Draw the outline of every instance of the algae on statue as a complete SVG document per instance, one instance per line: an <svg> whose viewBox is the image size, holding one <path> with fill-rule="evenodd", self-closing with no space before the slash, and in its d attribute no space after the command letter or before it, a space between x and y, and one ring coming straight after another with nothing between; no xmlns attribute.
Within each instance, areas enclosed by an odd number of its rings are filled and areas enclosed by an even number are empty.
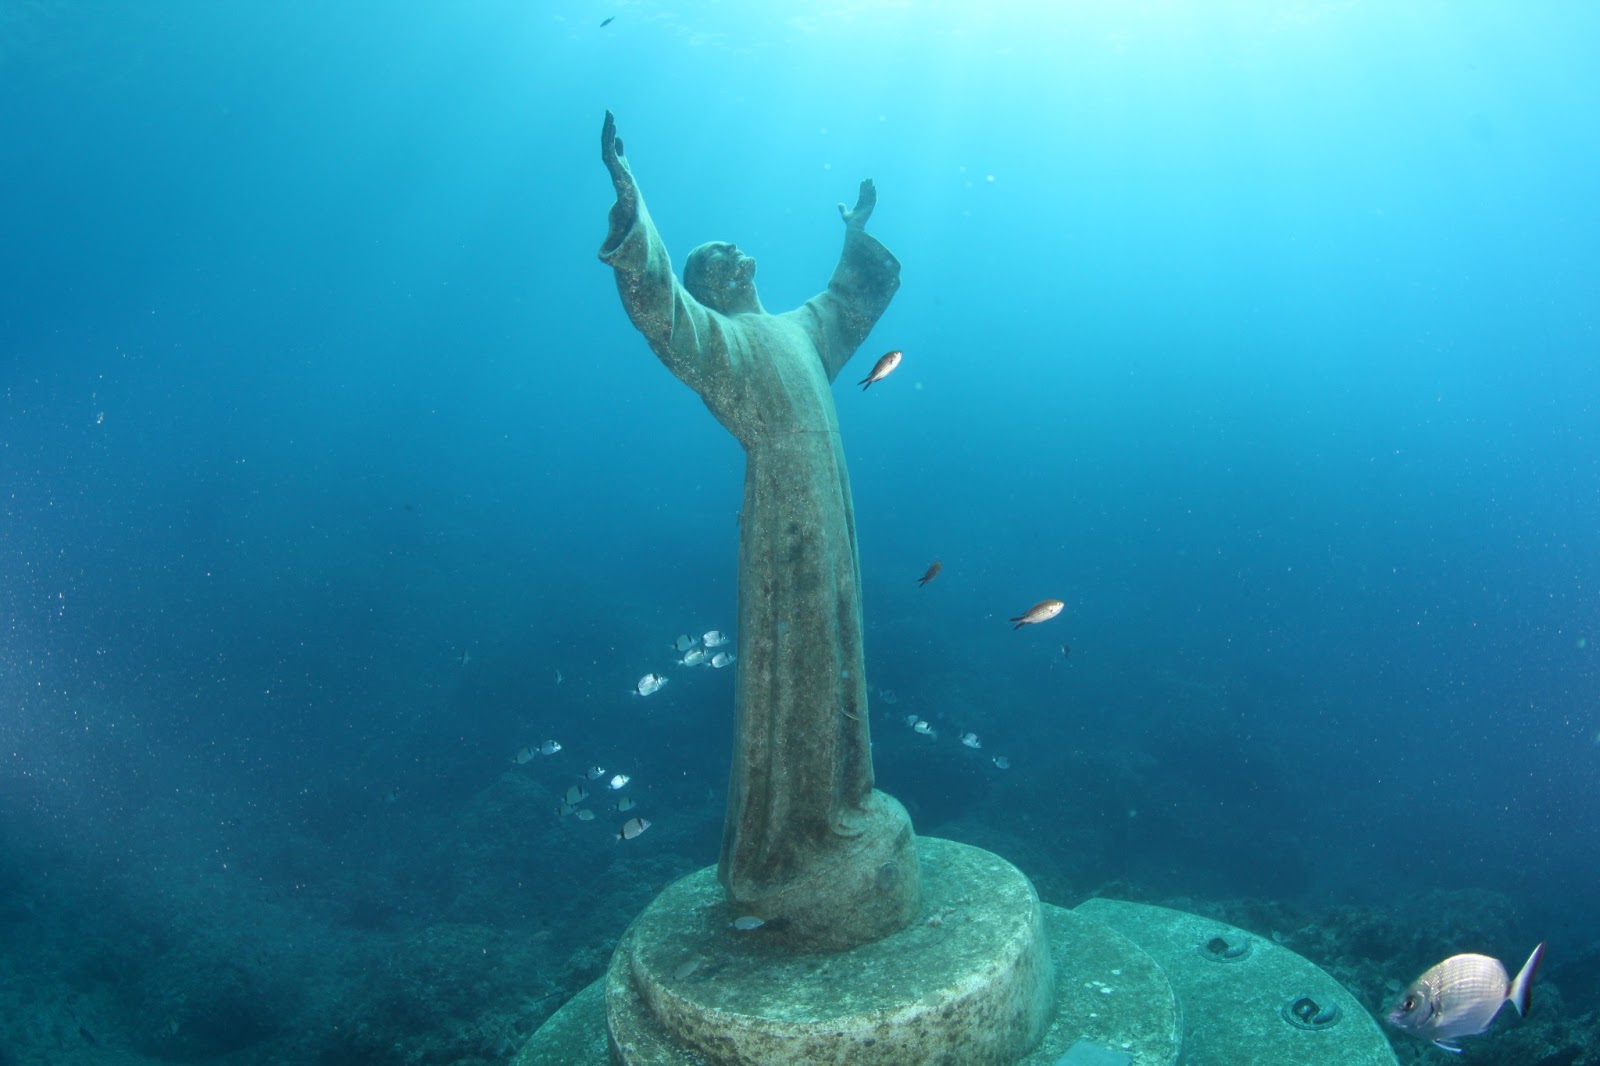
<svg viewBox="0 0 1600 1066"><path fill-rule="evenodd" d="M617 192L600 258L613 267L625 310L664 365L693 390L745 449L746 465L740 528L735 749L719 874L735 911L767 919L779 936L796 946L841 949L894 932L914 917L920 901L920 878L909 819L899 803L873 788L856 539L848 476L830 385L867 336L899 285L899 263L865 228L877 200L871 180L863 181L855 208L839 206L845 233L843 253L825 291L785 314L764 311L753 283L756 262L728 243L706 243L690 252L681 284L648 212L608 112L602 132L602 154Z"/></svg>

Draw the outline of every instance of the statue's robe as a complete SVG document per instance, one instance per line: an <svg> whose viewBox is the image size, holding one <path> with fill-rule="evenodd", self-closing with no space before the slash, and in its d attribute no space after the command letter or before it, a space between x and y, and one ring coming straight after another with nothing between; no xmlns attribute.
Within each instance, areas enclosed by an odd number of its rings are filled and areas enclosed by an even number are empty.
<svg viewBox="0 0 1600 1066"><path fill-rule="evenodd" d="M882 244L859 228L846 226L844 250L826 290L790 312L723 314L702 305L681 286L641 197L635 218L614 219L599 257L614 268L623 305L662 363L693 390L746 450L740 547L736 675L736 739L719 875L739 913L814 923L828 907L816 893L832 891L832 906L864 909L854 933L842 919L839 943L879 937L910 918L921 890L908 820L897 802L873 790L857 546L848 474L830 386L881 316L899 285L899 263ZM796 940L824 942L826 930L801 929Z"/></svg>

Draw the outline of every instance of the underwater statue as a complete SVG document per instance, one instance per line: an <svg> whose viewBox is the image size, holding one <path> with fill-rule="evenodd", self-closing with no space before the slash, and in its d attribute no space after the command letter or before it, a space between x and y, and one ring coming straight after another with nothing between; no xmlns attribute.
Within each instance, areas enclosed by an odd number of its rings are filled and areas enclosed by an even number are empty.
<svg viewBox="0 0 1600 1066"><path fill-rule="evenodd" d="M865 228L877 201L873 183L863 180L854 209L838 206L844 225L844 249L826 289L794 310L773 315L763 308L753 282L757 262L728 243L703 243L688 255L681 284L644 203L608 111L602 131L602 155L617 194L599 257L613 268L623 306L662 364L692 389L745 450L746 462L740 529L734 755L719 875L735 914L763 919L767 928L796 947L842 949L893 933L914 918L920 901L920 877L909 818L898 802L873 788L856 537L847 469L830 385L866 338L899 286L899 262Z"/></svg>

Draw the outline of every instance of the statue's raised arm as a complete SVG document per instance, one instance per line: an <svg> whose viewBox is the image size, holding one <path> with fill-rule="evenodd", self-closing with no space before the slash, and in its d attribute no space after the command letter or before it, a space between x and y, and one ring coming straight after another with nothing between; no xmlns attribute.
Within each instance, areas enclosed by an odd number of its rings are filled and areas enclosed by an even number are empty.
<svg viewBox="0 0 1600 1066"><path fill-rule="evenodd" d="M608 231L598 256L615 270L619 294L626 311L651 348L672 373L712 404L712 394L725 388L730 371L726 341L710 309L692 297L673 274L670 257L646 207L616 131L614 116L607 110L601 133L601 154L617 196L609 214Z"/></svg>
<svg viewBox="0 0 1600 1066"><path fill-rule="evenodd" d="M609 247L632 227L637 217L638 201L638 188L625 157L622 141L617 135L613 113L606 111L604 120L601 139L602 159L611 177L616 195L616 201L611 211L610 230L605 247ZM843 214L844 209L842 203L840 209Z"/></svg>
<svg viewBox="0 0 1600 1066"><path fill-rule="evenodd" d="M900 265L894 256L875 238L866 233L865 227L875 208L878 196L872 179L863 179L854 209L839 202L838 209L846 229L845 241L838 264L826 290L797 310L818 350L829 382L833 381L863 342L899 287Z"/></svg>

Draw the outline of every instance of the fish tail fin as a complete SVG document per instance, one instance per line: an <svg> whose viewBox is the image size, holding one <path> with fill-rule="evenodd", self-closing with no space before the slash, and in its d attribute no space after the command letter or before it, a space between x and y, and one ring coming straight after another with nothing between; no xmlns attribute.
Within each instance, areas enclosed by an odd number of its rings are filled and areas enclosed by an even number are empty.
<svg viewBox="0 0 1600 1066"><path fill-rule="evenodd" d="M863 391L870 387L873 378L869 377L857 383L862 387Z"/></svg>
<svg viewBox="0 0 1600 1066"><path fill-rule="evenodd" d="M1013 627L1013 632L1023 627L1023 625L1028 624L1021 618L1010 618L1009 620L1016 623Z"/></svg>
<svg viewBox="0 0 1600 1066"><path fill-rule="evenodd" d="M1511 983L1507 996L1519 1014L1525 1016L1529 1007L1531 995L1531 987L1545 948L1545 942L1540 942Z"/></svg>

